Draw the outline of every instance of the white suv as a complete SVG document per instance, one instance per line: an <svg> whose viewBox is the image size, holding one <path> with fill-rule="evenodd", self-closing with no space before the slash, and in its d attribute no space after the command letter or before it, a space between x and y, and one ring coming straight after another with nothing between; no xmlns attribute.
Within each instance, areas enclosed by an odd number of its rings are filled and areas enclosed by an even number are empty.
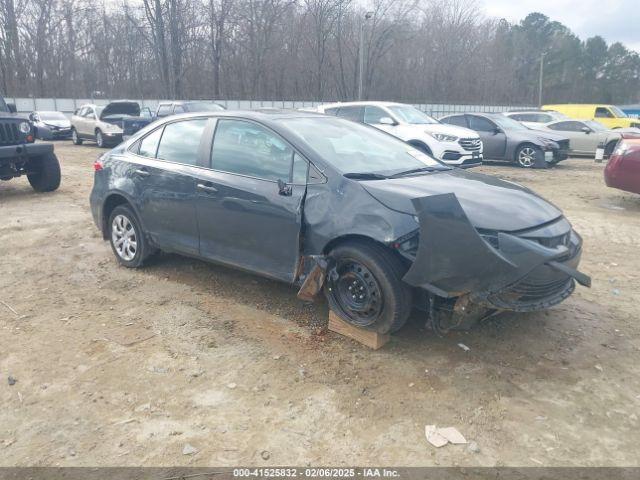
<svg viewBox="0 0 640 480"><path fill-rule="evenodd" d="M483 146L479 136L475 131L466 128L443 124L412 106L406 104L386 102L348 102L344 103L323 104L317 107L317 111L321 113L330 114L370 125L393 135L432 156L448 164L466 168L482 164Z"/></svg>

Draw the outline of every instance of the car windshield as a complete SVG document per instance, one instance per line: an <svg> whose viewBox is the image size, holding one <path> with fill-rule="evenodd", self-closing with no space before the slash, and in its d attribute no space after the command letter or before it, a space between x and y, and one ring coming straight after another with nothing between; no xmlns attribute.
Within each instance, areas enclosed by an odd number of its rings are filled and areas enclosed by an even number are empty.
<svg viewBox="0 0 640 480"><path fill-rule="evenodd" d="M328 117L311 118L303 117L300 118L289 118L281 120L292 132L303 139L330 164L343 174L370 174L387 176L418 169L433 170L448 170L452 168L443 164L400 140L372 127L355 123L340 118Z"/></svg>
<svg viewBox="0 0 640 480"><path fill-rule="evenodd" d="M619 108L615 106L611 106L610 109L614 114L617 117L623 118L627 118L628 116Z"/></svg>
<svg viewBox="0 0 640 480"><path fill-rule="evenodd" d="M191 103L184 104L185 110L191 112L200 112L217 111L221 111L225 109L223 107L213 102L189 102Z"/></svg>
<svg viewBox="0 0 640 480"><path fill-rule="evenodd" d="M67 120L67 118L64 114L60 112L50 111L42 111L37 113L40 119L44 121L47 120Z"/></svg>
<svg viewBox="0 0 640 480"><path fill-rule="evenodd" d="M592 130L597 131L605 131L608 129L600 123L596 121L585 121L584 123L592 129Z"/></svg>
<svg viewBox="0 0 640 480"><path fill-rule="evenodd" d="M433 124L440 123L435 119L424 113L412 106L408 105L403 105L401 106L388 106L387 108L393 112L398 118L407 123L412 124Z"/></svg>
<svg viewBox="0 0 640 480"><path fill-rule="evenodd" d="M8 112L9 110L7 105L3 97L1 95L0 98L0 112Z"/></svg>
<svg viewBox="0 0 640 480"><path fill-rule="evenodd" d="M503 115L497 116L488 117L498 125L498 126L504 130L529 130L529 128L517 121Z"/></svg>

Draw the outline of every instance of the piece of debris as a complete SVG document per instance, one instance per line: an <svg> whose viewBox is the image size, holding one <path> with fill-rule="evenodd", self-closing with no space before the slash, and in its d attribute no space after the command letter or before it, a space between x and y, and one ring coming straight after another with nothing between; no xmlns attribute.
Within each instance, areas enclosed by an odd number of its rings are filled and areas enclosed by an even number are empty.
<svg viewBox="0 0 640 480"><path fill-rule="evenodd" d="M478 445L475 441L471 441L468 445L467 450L472 453L480 453L480 449Z"/></svg>
<svg viewBox="0 0 640 480"><path fill-rule="evenodd" d="M438 448L444 446L448 443L457 444L466 444L467 442L463 435L454 427L438 428L434 425L427 425L425 428L425 434L427 441Z"/></svg>
<svg viewBox="0 0 640 480"><path fill-rule="evenodd" d="M199 452L199 450L193 446L187 443L183 448L182 453L184 455L193 455Z"/></svg>
<svg viewBox="0 0 640 480"><path fill-rule="evenodd" d="M145 411L150 410L151 406L150 403L146 403L138 406L133 410L136 412L141 412Z"/></svg>
<svg viewBox="0 0 640 480"><path fill-rule="evenodd" d="M425 434L427 441L437 448L439 448L447 444L448 440L442 436L437 432L437 427L434 425L426 425L425 428Z"/></svg>
<svg viewBox="0 0 640 480"><path fill-rule="evenodd" d="M274 360L278 360L282 358L281 355L274 355L273 358Z"/></svg>
<svg viewBox="0 0 640 480"><path fill-rule="evenodd" d="M464 344L462 343L458 343L458 346L465 351L470 351L470 348Z"/></svg>
<svg viewBox="0 0 640 480"><path fill-rule="evenodd" d="M408 385L410 388L414 386L415 385L412 381L412 383L408 383L410 384Z"/></svg>
<svg viewBox="0 0 640 480"><path fill-rule="evenodd" d="M5 447L11 446L14 442L15 444L15 439L6 439L2 442L4 446Z"/></svg>
<svg viewBox="0 0 640 480"><path fill-rule="evenodd" d="M0 303L3 305L13 313L17 316L19 316L18 312L8 304L1 300L0 299Z"/></svg>
<svg viewBox="0 0 640 480"><path fill-rule="evenodd" d="M618 289L613 289L611 292L613 295L618 296L620 295L620 290Z"/></svg>
<svg viewBox="0 0 640 480"><path fill-rule="evenodd" d="M231 389L235 389L237 386L237 384L232 382L227 384L227 388Z"/></svg>
<svg viewBox="0 0 640 480"><path fill-rule="evenodd" d="M466 444L467 442L463 435L454 427L448 427L444 428L440 428L436 431L443 437L447 439L450 443L455 444Z"/></svg>
<svg viewBox="0 0 640 480"><path fill-rule="evenodd" d="M595 367L595 369L601 372L603 372L603 367L601 365L597 364L593 367Z"/></svg>
<svg viewBox="0 0 640 480"><path fill-rule="evenodd" d="M267 460L269 459L271 455L269 451L265 450L264 449L261 453L261 457L263 460Z"/></svg>
<svg viewBox="0 0 640 480"><path fill-rule="evenodd" d="M9 386L12 386L16 384L17 383L17 379L11 376L8 376L8 382Z"/></svg>

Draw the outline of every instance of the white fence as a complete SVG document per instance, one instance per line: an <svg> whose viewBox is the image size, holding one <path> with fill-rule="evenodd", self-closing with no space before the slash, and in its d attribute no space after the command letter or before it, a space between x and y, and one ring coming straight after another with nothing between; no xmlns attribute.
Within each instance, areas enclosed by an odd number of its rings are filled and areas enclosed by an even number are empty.
<svg viewBox="0 0 640 480"><path fill-rule="evenodd" d="M93 99L87 98L83 99L55 98L18 98L4 97L8 103L13 102L19 112L28 113L34 111L60 111L66 114L70 115L83 104L92 103L99 105L107 105L111 99ZM499 112L522 108L531 108L531 106L521 105L482 105L444 104L414 104L415 107L435 117L464 112ZM248 110L265 107L292 109L309 108L326 102L304 101L269 101L235 100L215 100L230 110ZM153 112L162 100L156 99L135 100L143 107L149 107Z"/></svg>

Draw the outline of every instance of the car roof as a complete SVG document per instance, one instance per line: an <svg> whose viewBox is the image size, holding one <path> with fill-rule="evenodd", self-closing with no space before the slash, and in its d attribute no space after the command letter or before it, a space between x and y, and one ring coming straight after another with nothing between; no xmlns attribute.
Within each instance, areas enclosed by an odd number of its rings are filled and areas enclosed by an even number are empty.
<svg viewBox="0 0 640 480"><path fill-rule="evenodd" d="M395 102L381 101L354 101L352 102L338 102L322 104L317 106L324 108L330 108L346 106L394 106L411 105L409 104Z"/></svg>
<svg viewBox="0 0 640 480"><path fill-rule="evenodd" d="M221 117L242 118L251 120L269 122L269 121L292 118L317 118L321 117L334 118L314 112L307 112L290 109L264 109L262 110L227 110L208 112L202 112L184 113L167 117L167 120L172 121L180 118L203 117Z"/></svg>

